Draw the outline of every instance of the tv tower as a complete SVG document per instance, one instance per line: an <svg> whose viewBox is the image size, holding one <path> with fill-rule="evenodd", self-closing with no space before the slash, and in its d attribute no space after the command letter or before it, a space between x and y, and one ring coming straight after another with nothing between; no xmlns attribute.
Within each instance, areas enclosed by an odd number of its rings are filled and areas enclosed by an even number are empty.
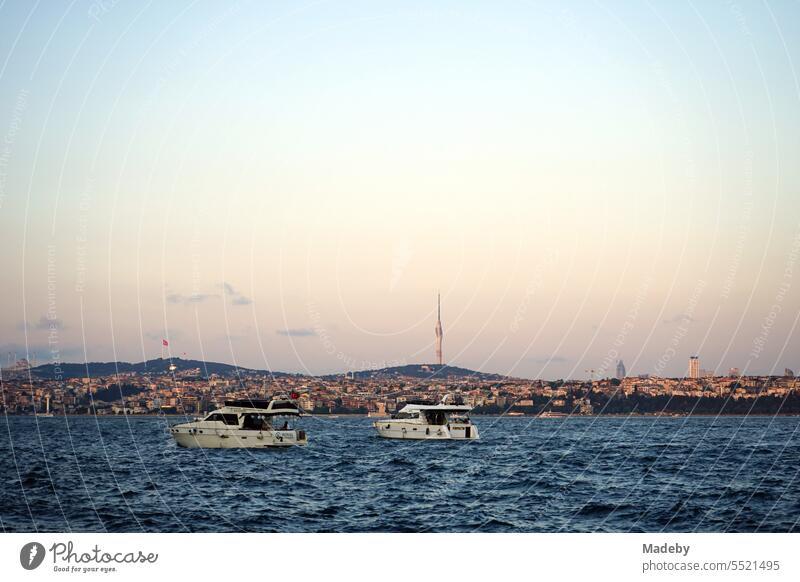
<svg viewBox="0 0 800 582"><path fill-rule="evenodd" d="M435 327L436 343L436 359L439 366L443 365L442 345L443 333L441 321L441 307L440 294L437 293L437 322Z"/></svg>

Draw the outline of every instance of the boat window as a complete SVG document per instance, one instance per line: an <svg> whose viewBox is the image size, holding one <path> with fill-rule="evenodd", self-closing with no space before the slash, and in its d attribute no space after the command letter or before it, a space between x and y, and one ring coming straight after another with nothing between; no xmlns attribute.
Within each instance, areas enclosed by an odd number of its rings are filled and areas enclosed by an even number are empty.
<svg viewBox="0 0 800 582"><path fill-rule="evenodd" d="M227 425L234 425L238 426L239 422L237 414L221 414L223 422Z"/></svg>
<svg viewBox="0 0 800 582"><path fill-rule="evenodd" d="M223 422L222 414L216 413L210 415L204 420L208 421L213 422Z"/></svg>
<svg viewBox="0 0 800 582"><path fill-rule="evenodd" d="M428 411L426 414L426 419L429 424L436 425L442 425L446 424L446 419L445 415L443 411Z"/></svg>
<svg viewBox="0 0 800 582"><path fill-rule="evenodd" d="M419 418L419 411L415 411L411 412L399 412L391 416L391 418L396 419L410 419Z"/></svg>
<svg viewBox="0 0 800 582"><path fill-rule="evenodd" d="M260 414L245 414L244 416L242 428L249 430L269 430L270 424L266 417Z"/></svg>

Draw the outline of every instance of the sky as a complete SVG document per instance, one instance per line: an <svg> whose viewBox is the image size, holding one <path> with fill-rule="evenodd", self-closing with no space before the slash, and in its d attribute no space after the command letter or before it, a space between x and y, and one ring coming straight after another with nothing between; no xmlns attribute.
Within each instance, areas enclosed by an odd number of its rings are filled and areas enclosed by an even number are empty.
<svg viewBox="0 0 800 582"><path fill-rule="evenodd" d="M685 375L689 356L698 354L705 370L765 374L800 368L800 5L796 2L413 2L146 2L141 1L0 2L0 353L4 367L14 355L45 362L135 361L168 355L315 374L433 361L437 292L441 293L446 363L521 377L550 379L613 375L618 358L631 374Z"/></svg>

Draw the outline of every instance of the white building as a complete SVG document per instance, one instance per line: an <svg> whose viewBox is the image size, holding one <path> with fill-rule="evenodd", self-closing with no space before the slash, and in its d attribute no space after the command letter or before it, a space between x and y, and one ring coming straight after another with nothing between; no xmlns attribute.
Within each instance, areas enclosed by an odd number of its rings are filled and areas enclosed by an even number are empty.
<svg viewBox="0 0 800 582"><path fill-rule="evenodd" d="M700 379L700 364L698 356L691 356L689 359L689 366L688 377L692 379Z"/></svg>

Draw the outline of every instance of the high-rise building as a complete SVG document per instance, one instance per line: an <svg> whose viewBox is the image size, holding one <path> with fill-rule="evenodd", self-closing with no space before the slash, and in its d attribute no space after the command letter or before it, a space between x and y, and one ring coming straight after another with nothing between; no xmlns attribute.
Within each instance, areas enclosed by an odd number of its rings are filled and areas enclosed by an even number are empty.
<svg viewBox="0 0 800 582"><path fill-rule="evenodd" d="M442 349L443 331L441 321L441 307L440 294L437 294L437 322L435 327L436 343L436 360L438 365L443 365L443 354Z"/></svg>
<svg viewBox="0 0 800 582"><path fill-rule="evenodd" d="M616 378L621 380L625 378L626 374L626 369L622 360L618 360L618 362L616 368Z"/></svg>
<svg viewBox="0 0 800 582"><path fill-rule="evenodd" d="M689 366L688 377L692 379L700 379L700 362L698 356L691 356L689 359Z"/></svg>
<svg viewBox="0 0 800 582"><path fill-rule="evenodd" d="M788 368L786 368L784 374L787 377L795 377L795 374L793 370Z"/></svg>
<svg viewBox="0 0 800 582"><path fill-rule="evenodd" d="M737 367L732 367L729 369L728 376L731 377L736 377L740 376L740 369Z"/></svg>

